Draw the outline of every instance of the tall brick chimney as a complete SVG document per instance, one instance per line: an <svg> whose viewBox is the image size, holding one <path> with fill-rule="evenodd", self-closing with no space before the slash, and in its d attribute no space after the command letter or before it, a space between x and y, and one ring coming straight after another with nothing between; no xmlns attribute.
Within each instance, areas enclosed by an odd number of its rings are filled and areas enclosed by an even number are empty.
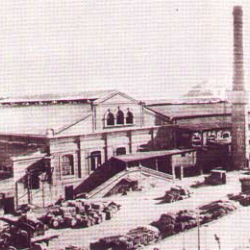
<svg viewBox="0 0 250 250"><path fill-rule="evenodd" d="M233 169L243 169L248 166L247 145L248 114L247 107L248 100L244 85L244 77L243 54L242 21L242 6L235 6L233 11L234 23L234 68L233 85L232 96L232 157Z"/></svg>

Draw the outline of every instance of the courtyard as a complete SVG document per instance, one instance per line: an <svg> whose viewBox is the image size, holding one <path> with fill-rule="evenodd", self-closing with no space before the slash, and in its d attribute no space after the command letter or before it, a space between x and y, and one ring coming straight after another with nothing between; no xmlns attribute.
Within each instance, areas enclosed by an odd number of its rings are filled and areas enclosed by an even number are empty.
<svg viewBox="0 0 250 250"><path fill-rule="evenodd" d="M60 235L59 240L52 241L50 244L50 249L58 250L70 245L81 246L88 247L91 242L98 241L100 238L119 234L126 234L129 230L142 225L146 225L159 218L162 213L187 209L194 209L198 206L216 200L226 198L227 193L239 193L241 189L239 180L240 172L229 172L227 178L227 184L214 186L201 186L197 188L190 188L192 194L191 198L169 204L159 204L158 198L162 196L173 185L183 185L187 187L204 180L204 176L193 177L187 178L181 181L178 180L173 183L167 183L164 181L158 180L148 176L141 177L142 191L130 192L125 196L117 195L106 199L113 200L121 205L120 211L110 220L88 228L76 229L49 230ZM250 211L249 207L243 207L239 205L239 209L235 212L223 218L203 226L200 229L200 249L219 249L218 243L215 239L215 234L220 238L221 249L236 249L236 247L249 247L250 234L247 233L248 231L250 219L248 215ZM198 249L198 230L195 228L173 236L160 241L156 244L143 248L149 250L157 246L160 250L171 249L179 250Z"/></svg>

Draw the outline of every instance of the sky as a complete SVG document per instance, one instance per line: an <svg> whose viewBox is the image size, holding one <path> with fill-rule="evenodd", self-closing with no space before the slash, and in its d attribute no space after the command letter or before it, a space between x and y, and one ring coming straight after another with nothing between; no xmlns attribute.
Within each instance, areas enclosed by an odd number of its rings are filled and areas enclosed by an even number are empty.
<svg viewBox="0 0 250 250"><path fill-rule="evenodd" d="M245 71L246 85L250 84L250 75L249 71L250 67L250 1L212 0L173 0L133 0L41 0L0 0L0 96L13 96L41 94L54 92L59 93L75 92L94 89L117 89L139 99L174 98L186 93L192 86L208 80L231 88L232 80L233 48L233 20L232 11L234 5L243 5L243 24Z"/></svg>

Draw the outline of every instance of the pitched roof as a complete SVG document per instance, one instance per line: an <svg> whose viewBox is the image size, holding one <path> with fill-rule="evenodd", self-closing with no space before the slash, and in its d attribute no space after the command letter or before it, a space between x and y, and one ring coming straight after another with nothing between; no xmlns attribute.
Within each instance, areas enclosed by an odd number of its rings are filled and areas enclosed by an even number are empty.
<svg viewBox="0 0 250 250"><path fill-rule="evenodd" d="M111 97L119 92L115 90L101 90L99 91L88 91L70 94L50 94L31 96L27 96L16 98L8 98L0 101L0 113L1 117L0 124L0 134L14 134L37 135L45 136L48 129L53 129L55 133L59 132L64 129L83 120L91 114L91 107L88 101L104 100Z"/></svg>
<svg viewBox="0 0 250 250"><path fill-rule="evenodd" d="M103 98L99 98L93 102L96 104L99 104L104 102L108 100L109 99L113 98L114 96L119 95L135 103L139 103L139 101L131 97L126 94L116 90L112 90L114 91L110 91L107 95L102 97Z"/></svg>
<svg viewBox="0 0 250 250"><path fill-rule="evenodd" d="M116 90L101 90L95 91L97 90L94 90L90 91L86 91L74 93L57 94L51 93L53 94L47 94L35 95L27 96L15 97L5 98L1 100L0 99L0 104L26 103L39 102L43 102L64 101L78 101L83 100L81 101L96 100L102 98L104 98L112 93L117 92Z"/></svg>
<svg viewBox="0 0 250 250"><path fill-rule="evenodd" d="M38 105L22 106L4 107L0 107L0 113L1 117L0 122L0 134L18 134L41 135L45 135L47 129L54 129L55 132L66 126L74 123L79 120L83 119L91 113L91 108L89 104L64 104L60 105L59 104L55 105Z"/></svg>

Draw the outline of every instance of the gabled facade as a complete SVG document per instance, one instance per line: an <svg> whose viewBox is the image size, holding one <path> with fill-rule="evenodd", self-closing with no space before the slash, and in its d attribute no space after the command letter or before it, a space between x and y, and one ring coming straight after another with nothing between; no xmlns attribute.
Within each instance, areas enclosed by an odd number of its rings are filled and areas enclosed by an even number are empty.
<svg viewBox="0 0 250 250"><path fill-rule="evenodd" d="M11 142L17 145L25 144L28 148L31 145L36 145L36 151L27 155L21 154L9 155L12 161L14 178L16 185L16 205L27 201L27 199L35 199L34 192L38 196L42 196L45 191L51 197L48 199L44 197L39 199L44 202L58 199L59 197L71 192L78 185L97 169L101 166L108 164L110 159L114 156L125 154L130 154L142 151L169 149L173 148L174 132L173 125L169 124L168 120L163 118L159 115L147 109L144 104L118 91L111 91L97 98L88 99L59 103L58 100L43 100L42 104L33 103L28 101L22 100L23 104L18 104L5 106L0 109L12 111L19 114L19 121L21 115L28 115L22 120L26 119L25 129L19 132L18 127L14 125L8 134L8 127L5 123L4 133L0 134L0 140L7 145ZM27 191L27 184L32 180L31 194L19 200ZM29 111L34 109L38 109L38 117L28 116ZM32 188L37 189L37 191L32 191ZM39 192L42 186L43 191ZM17 113L20 108L21 113ZM38 119L40 124L36 124Z"/></svg>

